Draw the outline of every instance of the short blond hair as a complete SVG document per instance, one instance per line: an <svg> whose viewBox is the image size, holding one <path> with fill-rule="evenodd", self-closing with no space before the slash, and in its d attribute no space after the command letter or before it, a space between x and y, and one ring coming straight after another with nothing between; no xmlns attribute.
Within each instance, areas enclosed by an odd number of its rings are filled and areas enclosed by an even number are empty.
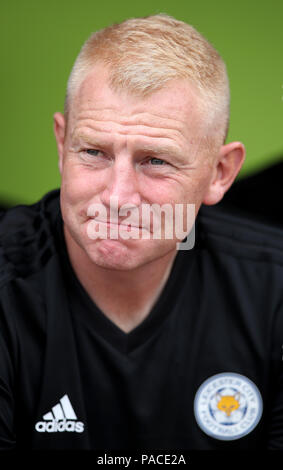
<svg viewBox="0 0 283 470"><path fill-rule="evenodd" d="M68 81L65 105L65 117L67 118L71 101L80 84L96 63L104 63L109 69L109 86L115 91L126 90L139 96L144 97L164 87L168 81L175 79L184 79L196 86L202 99L203 109L213 128L218 134L221 141L225 141L228 132L230 99L229 84L225 63L212 45L192 26L165 14L160 14L141 18L134 18L126 20L119 24L113 24L92 34L83 46L74 64Z"/></svg>

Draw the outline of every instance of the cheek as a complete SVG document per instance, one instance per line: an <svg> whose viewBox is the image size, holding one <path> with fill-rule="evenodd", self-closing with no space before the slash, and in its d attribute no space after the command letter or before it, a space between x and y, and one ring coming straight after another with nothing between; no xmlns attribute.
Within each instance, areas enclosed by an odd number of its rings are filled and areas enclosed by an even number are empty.
<svg viewBox="0 0 283 470"><path fill-rule="evenodd" d="M143 199L151 203L155 203L160 205L165 204L172 203L185 202L186 188L182 179L168 178L145 178L145 177L141 179L140 186L142 190Z"/></svg>
<svg viewBox="0 0 283 470"><path fill-rule="evenodd" d="M160 204L170 203L173 204L180 204L195 203L198 199L200 188L198 183L195 179L191 177L192 178L181 178L177 180L163 181L160 185L156 184L152 187L152 190L148 192L151 196L151 199Z"/></svg>
<svg viewBox="0 0 283 470"><path fill-rule="evenodd" d="M206 172L201 172L194 175L186 180L186 184L184 185L185 195L186 202L193 203L198 206L202 203L204 196L209 186L210 180L210 175Z"/></svg>
<svg viewBox="0 0 283 470"><path fill-rule="evenodd" d="M61 190L63 200L67 203L73 205L82 203L89 200L102 189L100 188L102 179L101 176L99 177L92 171L79 165L73 164L65 164L62 175Z"/></svg>

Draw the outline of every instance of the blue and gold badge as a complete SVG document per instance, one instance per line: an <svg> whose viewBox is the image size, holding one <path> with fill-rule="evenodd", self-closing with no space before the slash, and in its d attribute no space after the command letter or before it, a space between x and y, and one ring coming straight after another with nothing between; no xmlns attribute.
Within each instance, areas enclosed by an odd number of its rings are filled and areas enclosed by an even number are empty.
<svg viewBox="0 0 283 470"><path fill-rule="evenodd" d="M196 420L201 429L210 436L220 440L231 440L238 439L250 433L257 426L262 414L262 400L260 392L254 383L249 379L242 375L234 373L222 373L213 376L208 379L201 385L196 394L194 404L194 411Z"/></svg>

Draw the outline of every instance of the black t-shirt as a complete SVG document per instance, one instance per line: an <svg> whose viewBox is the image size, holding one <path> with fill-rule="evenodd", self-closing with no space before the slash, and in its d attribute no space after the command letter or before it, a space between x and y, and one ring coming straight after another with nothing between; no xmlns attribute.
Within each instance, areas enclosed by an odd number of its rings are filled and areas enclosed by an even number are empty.
<svg viewBox="0 0 283 470"><path fill-rule="evenodd" d="M187 450L210 449L283 449L283 371L282 367L283 321L282 287L283 281L283 248L282 231L211 208L202 207L196 221L196 244L192 250L178 252L169 279L148 317L129 333L123 332L98 309L79 282L70 264L64 240L58 190L54 190L33 206L19 206L2 213L0 224L0 448L37 449L146 449Z"/></svg>

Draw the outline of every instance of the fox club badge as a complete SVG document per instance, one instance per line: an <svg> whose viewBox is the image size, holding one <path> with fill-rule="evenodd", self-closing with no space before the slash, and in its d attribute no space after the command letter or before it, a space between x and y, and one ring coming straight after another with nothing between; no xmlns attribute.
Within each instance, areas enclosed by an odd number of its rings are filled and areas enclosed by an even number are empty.
<svg viewBox="0 0 283 470"><path fill-rule="evenodd" d="M262 400L261 395L257 387L251 380L244 376L236 373L220 373L209 378L200 386L196 394L194 402L194 412L196 420L199 426L207 435L220 440L233 440L238 439L250 433L257 426L262 414Z"/></svg>

